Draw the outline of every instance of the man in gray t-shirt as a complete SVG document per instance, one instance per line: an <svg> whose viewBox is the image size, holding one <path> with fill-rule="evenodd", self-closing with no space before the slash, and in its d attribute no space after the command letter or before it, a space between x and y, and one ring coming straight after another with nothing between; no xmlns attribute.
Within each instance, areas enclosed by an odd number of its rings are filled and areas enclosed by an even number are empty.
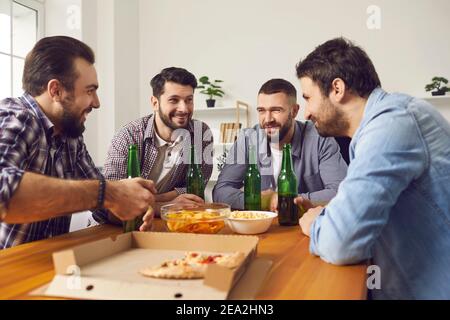
<svg viewBox="0 0 450 320"><path fill-rule="evenodd" d="M263 85L259 92L257 110L259 118L259 125L242 132L231 149L213 192L213 198L215 202L229 203L235 209L244 209L244 195L242 190L244 177L247 167L247 152L249 143L257 147L258 165L261 175L261 186L263 193L267 193L271 190L275 191L281 164L281 151L284 144L288 143L292 144L292 155L294 171L299 181L298 191L299 195L314 202L326 202L332 199L336 194L340 183L346 176L347 166L341 155L339 147L334 138L321 138L312 123L295 121L300 108L297 102L297 93L295 87L287 81L282 79L272 79ZM272 210L276 210L276 201L272 200Z"/></svg>

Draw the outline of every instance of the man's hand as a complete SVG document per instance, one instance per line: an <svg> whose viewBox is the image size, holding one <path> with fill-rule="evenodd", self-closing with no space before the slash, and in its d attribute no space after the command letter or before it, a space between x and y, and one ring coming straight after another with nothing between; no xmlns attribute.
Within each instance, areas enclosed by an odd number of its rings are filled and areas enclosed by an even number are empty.
<svg viewBox="0 0 450 320"><path fill-rule="evenodd" d="M174 191L168 193L156 195L155 200L156 198L156 205L152 208L154 208L154 216L160 217L161 206L162 207L169 204L185 205L189 206L196 205L200 205L205 203L203 199L195 195L191 194L174 195L178 192Z"/></svg>
<svg viewBox="0 0 450 320"><path fill-rule="evenodd" d="M278 197L277 192L273 191L272 189L268 189L261 192L261 209L270 211L275 212L277 211L278 201Z"/></svg>
<svg viewBox="0 0 450 320"><path fill-rule="evenodd" d="M175 204L180 205L196 205L200 204L200 205L205 203L203 199L195 195L191 194L182 194L178 196L173 200L169 202Z"/></svg>
<svg viewBox="0 0 450 320"><path fill-rule="evenodd" d="M268 197L270 198L269 203L269 210L273 212L277 212L278 210L278 194L270 189L262 192L262 197ZM299 196L294 201L295 204L302 209L302 214L308 210L314 207L314 204L309 200Z"/></svg>
<svg viewBox="0 0 450 320"><path fill-rule="evenodd" d="M149 207L153 207L155 203L154 197L157 191L152 181L139 178L129 179L117 181L108 181L106 186L105 197L105 208L106 208L122 221L126 221L131 220L141 215L148 210Z"/></svg>
<svg viewBox="0 0 450 320"><path fill-rule="evenodd" d="M324 208L324 207L319 206L317 207L309 209L300 219L299 222L302 231L306 236L310 237L310 228L312 224L315 220L321 213Z"/></svg>
<svg viewBox="0 0 450 320"><path fill-rule="evenodd" d="M301 210L301 215L302 215L307 211L315 207L315 205L308 199L307 199L300 196L295 199L294 198L294 202Z"/></svg>

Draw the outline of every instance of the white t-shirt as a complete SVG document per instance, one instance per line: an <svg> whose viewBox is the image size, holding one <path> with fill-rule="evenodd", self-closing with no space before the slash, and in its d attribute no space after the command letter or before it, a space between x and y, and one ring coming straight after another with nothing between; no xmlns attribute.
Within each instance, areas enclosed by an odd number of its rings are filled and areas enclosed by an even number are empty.
<svg viewBox="0 0 450 320"><path fill-rule="evenodd" d="M283 151L279 149L277 149L272 146L271 147L272 160L273 174L275 184L274 188L277 188L277 184L278 178L279 175L281 170L282 162Z"/></svg>

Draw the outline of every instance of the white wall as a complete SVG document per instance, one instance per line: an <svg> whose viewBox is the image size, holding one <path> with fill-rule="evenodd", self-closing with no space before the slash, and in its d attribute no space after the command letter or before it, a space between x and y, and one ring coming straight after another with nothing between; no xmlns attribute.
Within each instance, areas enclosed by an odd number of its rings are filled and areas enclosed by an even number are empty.
<svg viewBox="0 0 450 320"><path fill-rule="evenodd" d="M92 47L96 54L96 67L100 84L99 95L101 103L101 108L91 113L87 119L84 137L89 151L97 166L103 166L108 148L113 135L125 124L139 117L139 88L138 83L140 75L139 62L139 0L45 0L46 16L46 36L61 35L71 36L85 42Z"/></svg>
<svg viewBox="0 0 450 320"><path fill-rule="evenodd" d="M98 92L101 103L101 107L90 114L86 123L85 141L92 157L97 166L103 166L109 145L114 134L125 124L139 117L139 88L137 84L139 77L139 27L138 18L139 5L138 0L80 0L82 4L82 40L92 47L96 54L96 66L100 87Z"/></svg>
<svg viewBox="0 0 450 320"><path fill-rule="evenodd" d="M45 0L45 12L46 16L45 23L45 32L46 36L64 35L73 37L77 39L82 39L81 20L81 0Z"/></svg>
<svg viewBox="0 0 450 320"><path fill-rule="evenodd" d="M220 104L230 104L236 99L244 100L255 106L256 94L261 85L270 78L281 77L291 81L299 89L295 73L295 65L319 44L335 36L344 36L355 41L365 49L373 60L385 89L423 96L425 84L435 75L450 77L450 44L447 33L450 29L450 0L365 0L327 1L233 0L223 1L199 0L182 2L177 0L140 0L141 52L140 102L141 114L148 114L149 79L162 68L173 65L185 67L198 76L206 74L224 80L225 88L229 94ZM378 5L381 10L381 30L369 30L366 23L369 17L366 11L370 5ZM196 96L197 105L204 103L204 96ZM253 123L256 123L256 113L252 112Z"/></svg>

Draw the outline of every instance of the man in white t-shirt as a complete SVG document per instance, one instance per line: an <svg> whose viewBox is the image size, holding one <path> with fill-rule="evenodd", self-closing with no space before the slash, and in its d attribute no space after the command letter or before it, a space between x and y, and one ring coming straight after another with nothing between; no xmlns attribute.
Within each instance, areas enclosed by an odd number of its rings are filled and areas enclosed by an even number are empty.
<svg viewBox="0 0 450 320"><path fill-rule="evenodd" d="M249 144L257 145L258 165L261 175L261 186L264 193L276 191L278 176L281 168L282 152L283 146L288 143L292 144L292 155L294 171L299 181L298 195L314 202L325 202L330 200L336 195L340 182L346 177L347 165L342 157L338 144L334 138L324 138L319 135L312 123L295 121L300 108L297 102L297 91L291 83L282 79L272 79L264 84L259 92L257 110L260 124L242 132L231 149L225 165L220 173L218 181L213 191L213 198L215 202L222 202L230 204L234 209L244 209L244 195L242 190L244 177L247 167L248 157L247 152ZM272 204L271 210L276 210L276 199L272 199Z"/></svg>

